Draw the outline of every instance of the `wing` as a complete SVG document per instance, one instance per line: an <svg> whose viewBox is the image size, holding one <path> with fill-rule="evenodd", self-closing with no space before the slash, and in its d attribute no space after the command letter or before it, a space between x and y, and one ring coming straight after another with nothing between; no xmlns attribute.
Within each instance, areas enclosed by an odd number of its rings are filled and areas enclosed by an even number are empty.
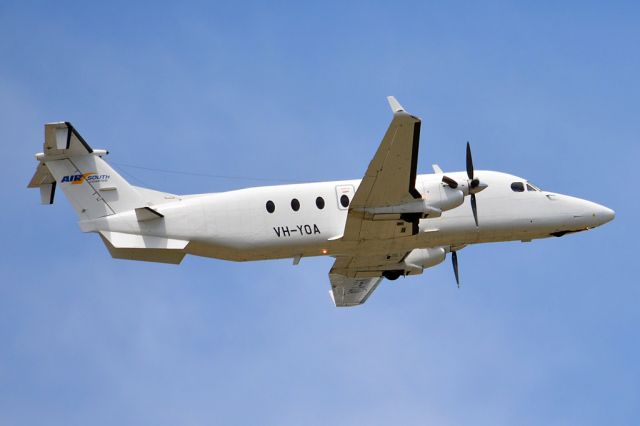
<svg viewBox="0 0 640 426"><path fill-rule="evenodd" d="M364 303L382 280L384 271L388 270L396 266L405 258L407 253L403 252L394 254L382 255L360 256L337 256L329 275L331 286L331 295L335 305L338 307L346 307L359 305Z"/></svg>
<svg viewBox="0 0 640 426"><path fill-rule="evenodd" d="M356 306L364 303L382 280L382 276L366 278L351 278L344 275L329 273L332 288L330 293L336 307L347 307Z"/></svg>
<svg viewBox="0 0 640 426"><path fill-rule="evenodd" d="M388 97L388 101L394 114L393 118L350 204L342 240L346 241L387 240L409 237L418 233L418 224L421 215L403 214L371 215L371 209L396 206L423 198L415 185L421 120L407 113L394 97ZM329 274L332 289L331 294L335 305L342 307L363 304L379 284L387 273L399 273L405 269L400 265L406 256L407 252L394 253L392 248L388 253L376 255L338 256ZM387 244L388 248L394 244Z"/></svg>
<svg viewBox="0 0 640 426"><path fill-rule="evenodd" d="M407 113L394 97L390 96L388 101L394 114L392 121L351 202L343 236L344 240L356 241L370 239L387 239L415 235L418 231L418 217L409 215L398 215L390 220L374 221L366 217L364 210L379 207L394 206L422 198L420 192L415 188L421 120Z"/></svg>
<svg viewBox="0 0 640 426"><path fill-rule="evenodd" d="M407 113L399 103L391 95L388 100L393 111L394 116L384 137L361 182L352 202L354 208L380 207L393 205L421 198L420 194L415 187L419 143L421 120Z"/></svg>

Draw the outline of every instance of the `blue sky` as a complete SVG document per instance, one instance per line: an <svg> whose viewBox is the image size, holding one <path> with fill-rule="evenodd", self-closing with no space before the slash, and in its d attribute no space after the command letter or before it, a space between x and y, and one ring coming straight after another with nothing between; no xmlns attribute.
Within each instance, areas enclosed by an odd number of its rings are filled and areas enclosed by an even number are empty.
<svg viewBox="0 0 640 426"><path fill-rule="evenodd" d="M128 424L258 424L631 425L640 417L640 318L636 252L638 199L636 194L640 100L639 9L636 2L316 2L219 3L211 2L7 2L0 4L0 138L4 151L0 302L0 425ZM41 149L44 122L71 120L93 147L110 149L109 159L133 183L177 193L211 192L256 185L257 181L161 173L122 165L289 182L360 178L391 119L384 97L392 94L423 120L419 169L426 173L435 161L448 171L464 168L464 142L472 142L476 168L507 171L527 178L543 188L604 203L618 212L615 221L591 232L526 244L507 243L470 247L460 253L462 289L456 289L449 261L419 277L383 284L363 308L338 310L328 298L330 258L305 259L295 268L289 260L239 264L188 256L180 267L112 260L97 236L80 233L74 212L61 195L53 206L39 206L38 192L25 189L36 163L32 155Z"/></svg>

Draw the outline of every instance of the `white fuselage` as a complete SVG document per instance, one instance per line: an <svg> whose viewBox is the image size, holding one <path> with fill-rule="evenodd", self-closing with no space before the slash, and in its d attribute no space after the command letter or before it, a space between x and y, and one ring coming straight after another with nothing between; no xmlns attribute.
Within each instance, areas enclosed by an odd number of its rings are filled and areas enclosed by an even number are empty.
<svg viewBox="0 0 640 426"><path fill-rule="evenodd" d="M578 198L536 190L527 190L526 180L509 174L487 171L477 171L488 187L477 195L479 227L475 225L467 196L462 206L443 212L441 217L422 219L419 225L420 232L416 235L388 240L368 240L361 242L347 242L340 240L345 226L348 210L340 201L342 194L351 199L361 181L355 180L258 187L220 193L184 196L154 204L153 208L164 215L164 221L138 221L133 211L81 222L84 231L110 231L191 241L184 251L190 254L237 261L331 255L348 255L384 253L427 247L459 248L468 244L516 240L528 240L593 228L613 219L613 211L603 206ZM416 187L427 202L443 176L436 173L417 176ZM464 172L446 174L454 179L462 181L467 178ZM513 182L520 182L526 189L522 192L516 192L510 187ZM272 213L266 210L270 200L275 208ZM320 196L324 207L320 209L316 203ZM294 198L299 204L299 209L294 210L295 205Z"/></svg>
<svg viewBox="0 0 640 426"><path fill-rule="evenodd" d="M417 167L421 120L405 111L395 98L387 97L394 116L361 180L352 180L250 188L220 193L180 196L131 185L102 158L109 152L92 149L69 122L46 123L43 152L36 154L38 165L27 187L39 188L41 204L53 204L57 187L67 197L79 217L82 231L98 233L113 258L179 264L187 254L237 261L290 258L297 264L302 257L327 255L335 258L329 272L330 293L335 306L348 307L363 304L383 279L394 280L402 276L415 275L443 261L450 252L456 280L459 284L458 251L469 244L516 240L526 241L590 229L614 219L614 212L606 207L581 199L542 191L519 177L499 172L474 170L470 144L466 146L466 172L445 173L435 164L433 174L417 175Z"/></svg>

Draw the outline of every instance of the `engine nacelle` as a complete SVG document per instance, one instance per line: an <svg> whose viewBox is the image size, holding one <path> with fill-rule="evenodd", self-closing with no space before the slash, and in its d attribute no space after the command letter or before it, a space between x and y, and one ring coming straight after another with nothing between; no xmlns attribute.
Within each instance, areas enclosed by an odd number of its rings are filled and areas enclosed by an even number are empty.
<svg viewBox="0 0 640 426"><path fill-rule="evenodd" d="M454 189L438 180L437 181L425 182L423 184L423 197L429 205L442 211L450 210L463 204L465 195L463 191L459 189Z"/></svg>
<svg viewBox="0 0 640 426"><path fill-rule="evenodd" d="M415 275L422 274L424 269L434 266L444 261L446 254L446 250L442 247L435 247L433 248L422 248L414 249L406 256L402 262L394 265L390 265L389 269L382 271L382 276L390 280L394 280L403 275Z"/></svg>
<svg viewBox="0 0 640 426"><path fill-rule="evenodd" d="M370 219L377 220L395 220L402 215L413 215L417 214L421 218L431 218L440 217L443 211L452 209L461 205L464 201L464 192L459 189L454 189L444 184L440 181L426 182L422 185L422 199L420 199L397 205L361 208L355 210L361 211L368 215Z"/></svg>
<svg viewBox="0 0 640 426"><path fill-rule="evenodd" d="M417 200L411 202L395 205L380 207L374 207L355 210L363 211L372 216L374 220L385 220L396 219L398 216L406 214L418 214L421 218L434 217L439 217L443 213L441 209L434 207L428 202L424 200Z"/></svg>
<svg viewBox="0 0 640 426"><path fill-rule="evenodd" d="M421 248L412 250L405 258L404 261L407 270L414 274L417 273L422 273L423 269L434 266L444 261L446 256L446 252L444 248L440 247L433 248Z"/></svg>

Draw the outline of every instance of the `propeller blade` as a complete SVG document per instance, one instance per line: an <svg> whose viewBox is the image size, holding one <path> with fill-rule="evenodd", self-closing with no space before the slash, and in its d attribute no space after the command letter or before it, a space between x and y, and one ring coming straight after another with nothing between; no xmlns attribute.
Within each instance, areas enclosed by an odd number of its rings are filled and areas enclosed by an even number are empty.
<svg viewBox="0 0 640 426"><path fill-rule="evenodd" d="M455 277L458 288L460 287L459 276L458 263L457 254L456 250L451 252L452 256L452 261L454 272Z"/></svg>
<svg viewBox="0 0 640 426"><path fill-rule="evenodd" d="M471 150L469 142L467 142L466 151L466 168L467 174L469 179L472 180L474 179L474 170L472 158Z"/></svg>
<svg viewBox="0 0 640 426"><path fill-rule="evenodd" d="M453 189L457 188L458 187L458 183L453 179L445 175L445 176L442 177L442 182L446 183L447 185Z"/></svg>
<svg viewBox="0 0 640 426"><path fill-rule="evenodd" d="M476 227L478 227L478 217L477 213L476 196L475 194L471 194L471 205L474 219Z"/></svg>

